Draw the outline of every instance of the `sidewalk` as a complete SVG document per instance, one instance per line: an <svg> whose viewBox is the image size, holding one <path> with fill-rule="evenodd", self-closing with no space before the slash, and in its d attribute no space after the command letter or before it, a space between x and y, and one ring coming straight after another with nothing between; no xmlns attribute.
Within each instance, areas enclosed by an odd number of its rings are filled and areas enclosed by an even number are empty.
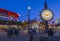
<svg viewBox="0 0 60 41"><path fill-rule="evenodd" d="M29 34L25 35L20 34L19 36L15 37L8 38L6 34L6 32L0 32L0 41L30 41L30 39ZM44 41L60 41L60 36L48 37L48 35L43 33L41 34L42 33L38 34L33 34L33 40L35 41L39 41L41 39Z"/></svg>

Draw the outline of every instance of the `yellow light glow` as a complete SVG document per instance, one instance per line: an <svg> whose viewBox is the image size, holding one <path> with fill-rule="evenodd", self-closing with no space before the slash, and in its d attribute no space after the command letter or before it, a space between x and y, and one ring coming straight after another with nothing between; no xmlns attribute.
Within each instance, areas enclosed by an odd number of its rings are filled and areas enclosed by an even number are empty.
<svg viewBox="0 0 60 41"><path fill-rule="evenodd" d="M47 14L44 15L49 16L48 12Z"/></svg>

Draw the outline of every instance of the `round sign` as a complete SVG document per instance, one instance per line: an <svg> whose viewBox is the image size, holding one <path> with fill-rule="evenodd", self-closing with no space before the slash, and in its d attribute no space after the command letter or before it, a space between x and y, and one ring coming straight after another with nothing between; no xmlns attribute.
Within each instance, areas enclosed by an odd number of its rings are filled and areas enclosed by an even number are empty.
<svg viewBox="0 0 60 41"><path fill-rule="evenodd" d="M46 21L50 21L53 17L53 12L52 11L48 9L44 9L43 11L42 9L41 15L40 15L42 20Z"/></svg>

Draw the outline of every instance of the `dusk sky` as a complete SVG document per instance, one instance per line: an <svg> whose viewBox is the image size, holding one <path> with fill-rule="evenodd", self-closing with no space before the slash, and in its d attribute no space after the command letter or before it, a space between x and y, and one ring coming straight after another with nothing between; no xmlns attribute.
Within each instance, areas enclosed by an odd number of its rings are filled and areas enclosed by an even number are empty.
<svg viewBox="0 0 60 41"><path fill-rule="evenodd" d="M27 14L28 14L28 10L27 7L30 6L31 7L30 16L31 20L35 18L37 18L39 21L40 17L37 15L39 15L41 11L44 7L44 0L0 0L0 8L1 8L14 12L19 13L21 16L19 18L20 21L25 20L27 20L28 19ZM47 0L47 4L49 9L51 9L54 13L54 19L59 18L60 18L60 0ZM23 16L24 16L24 17L23 18Z"/></svg>

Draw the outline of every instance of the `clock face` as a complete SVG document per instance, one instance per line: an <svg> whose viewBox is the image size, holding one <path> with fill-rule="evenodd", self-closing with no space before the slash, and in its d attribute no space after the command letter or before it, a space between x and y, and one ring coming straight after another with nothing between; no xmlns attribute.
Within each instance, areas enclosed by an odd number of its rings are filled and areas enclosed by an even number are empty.
<svg viewBox="0 0 60 41"><path fill-rule="evenodd" d="M41 18L46 21L48 21L52 19L53 18L53 14L51 10L46 9L44 10L43 10L41 14Z"/></svg>

